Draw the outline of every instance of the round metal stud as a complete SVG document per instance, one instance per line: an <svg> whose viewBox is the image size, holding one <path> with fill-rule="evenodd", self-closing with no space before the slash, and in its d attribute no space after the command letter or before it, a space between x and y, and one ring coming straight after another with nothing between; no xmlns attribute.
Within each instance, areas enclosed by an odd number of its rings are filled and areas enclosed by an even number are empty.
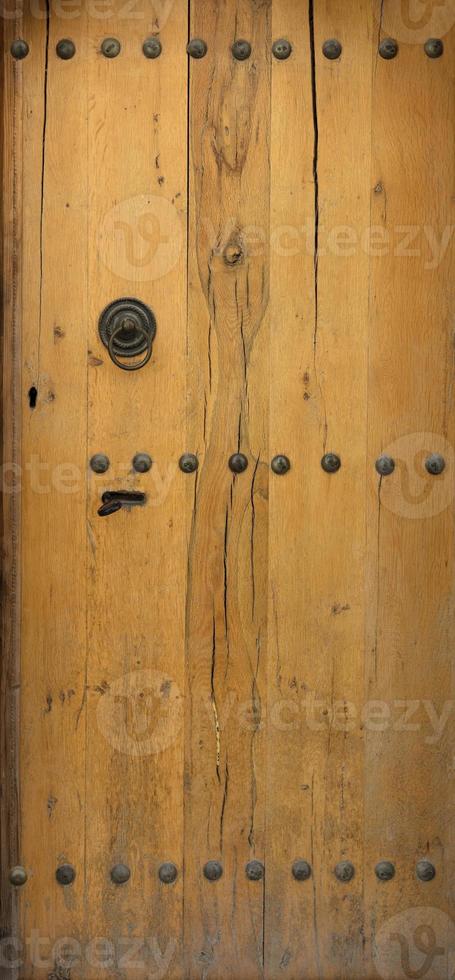
<svg viewBox="0 0 455 980"><path fill-rule="evenodd" d="M355 872L354 866L351 862L347 861L342 861L337 864L334 870L336 878L341 882L345 883L350 881L354 878Z"/></svg>
<svg viewBox="0 0 455 980"><path fill-rule="evenodd" d="M284 475L290 470L291 466L290 460L287 456L283 455L277 455L272 459L271 466L273 472L277 475Z"/></svg>
<svg viewBox="0 0 455 980"><path fill-rule="evenodd" d="M236 453L231 456L229 460L229 466L232 472L238 474L243 473L247 469L248 465L248 459L244 454L240 453Z"/></svg>
<svg viewBox="0 0 455 980"><path fill-rule="evenodd" d="M20 866L16 866L11 869L9 875L9 879L10 883L17 887L25 885L27 881L27 873L24 867Z"/></svg>
<svg viewBox="0 0 455 980"><path fill-rule="evenodd" d="M59 58L63 60L69 60L73 58L75 54L76 50L75 44L72 40L68 39L62 39L57 43L56 48L56 52Z"/></svg>
<svg viewBox="0 0 455 980"><path fill-rule="evenodd" d="M187 48L187 53L193 58L198 59L202 59L206 55L207 51L207 46L206 42L202 39L198 38L194 38L188 43Z"/></svg>
<svg viewBox="0 0 455 980"><path fill-rule="evenodd" d="M12 42L10 50L12 55L16 60L21 60L25 58L29 53L29 45L25 40L21 39L17 39Z"/></svg>
<svg viewBox="0 0 455 980"><path fill-rule="evenodd" d="M444 45L442 40L438 38L429 38L424 45L424 50L426 54L429 58L434 59L441 57L444 51Z"/></svg>
<svg viewBox="0 0 455 980"><path fill-rule="evenodd" d="M429 456L425 461L425 465L427 472L431 475L440 475L444 471L445 467L445 460L440 454L434 453Z"/></svg>
<svg viewBox="0 0 455 980"><path fill-rule="evenodd" d="M129 879L131 874L130 870L127 865L121 864L116 864L111 870L111 877L112 881L116 884L121 884L126 883Z"/></svg>
<svg viewBox="0 0 455 980"><path fill-rule="evenodd" d="M399 49L398 44L396 40L391 38L386 38L381 41L379 48L379 53L382 58L386 60L390 60L396 57Z"/></svg>
<svg viewBox="0 0 455 980"><path fill-rule="evenodd" d="M63 864L58 867L56 871L56 879L59 884L65 886L70 884L74 881L76 876L76 872L73 866L69 864Z"/></svg>
<svg viewBox="0 0 455 980"><path fill-rule="evenodd" d="M390 475L394 472L395 466L395 461L390 457L386 455L382 455L376 460L375 467L379 475L384 476Z"/></svg>
<svg viewBox="0 0 455 980"><path fill-rule="evenodd" d="M147 38L144 42L142 49L145 56L149 59L156 59L161 55L162 51L162 45L160 41L157 37L152 37Z"/></svg>
<svg viewBox="0 0 455 980"><path fill-rule="evenodd" d="M331 474L336 472L340 469L341 465L341 460L339 456L333 453L326 453L323 457L321 461L321 465L324 471Z"/></svg>
<svg viewBox="0 0 455 980"><path fill-rule="evenodd" d="M272 50L274 57L278 60L287 60L290 56L292 52L292 46L290 42L286 39L281 38L277 40L273 43Z"/></svg>
<svg viewBox="0 0 455 980"><path fill-rule="evenodd" d="M312 872L310 864L304 860L296 860L292 866L292 873L294 878L298 881L304 881L308 880L311 876Z"/></svg>
<svg viewBox="0 0 455 980"><path fill-rule="evenodd" d="M134 470L139 473L146 473L151 469L152 465L152 460L149 454L145 453L137 453L134 457L132 463Z"/></svg>
<svg viewBox="0 0 455 980"><path fill-rule="evenodd" d="M215 861L210 861L205 864L203 871L205 878L210 881L215 881L219 880L222 876L223 872L222 866L219 862Z"/></svg>
<svg viewBox="0 0 455 980"><path fill-rule="evenodd" d="M108 457L104 454L99 453L94 455L90 460L90 467L92 471L98 474L102 474L108 471L110 465L110 461Z"/></svg>
<svg viewBox="0 0 455 980"><path fill-rule="evenodd" d="M395 867L393 863L388 861L381 861L376 865L375 870L375 874L379 881L388 881L394 878L395 874Z"/></svg>
<svg viewBox="0 0 455 980"><path fill-rule="evenodd" d="M424 882L428 882L434 879L436 874L436 870L434 866L430 861L426 860L422 860L417 863L416 868L416 874L418 879Z"/></svg>
<svg viewBox="0 0 455 980"><path fill-rule="evenodd" d="M164 862L160 867L158 873L160 881L165 884L171 884L175 882L178 876L178 870L175 864L171 862Z"/></svg>
<svg viewBox="0 0 455 980"><path fill-rule="evenodd" d="M261 880L264 876L264 866L259 860L254 860L247 863L245 870L247 878L251 881L257 881Z"/></svg>
<svg viewBox="0 0 455 980"><path fill-rule="evenodd" d="M342 46L339 40L333 38L325 41L322 48L323 53L326 58L330 60L334 60L338 59L341 55L342 51Z"/></svg>
<svg viewBox="0 0 455 980"><path fill-rule="evenodd" d="M180 457L179 462L179 466L183 473L191 473L195 472L198 468L199 463L198 459L196 455L191 453L185 453Z"/></svg>
<svg viewBox="0 0 455 980"><path fill-rule="evenodd" d="M252 49L250 44L247 40L239 39L234 42L232 46L232 53L235 59L241 61L246 60L250 57Z"/></svg>
<svg viewBox="0 0 455 980"><path fill-rule="evenodd" d="M111 59L115 58L119 55L121 48L120 42L117 38L109 37L104 39L101 45L101 52L106 58Z"/></svg>

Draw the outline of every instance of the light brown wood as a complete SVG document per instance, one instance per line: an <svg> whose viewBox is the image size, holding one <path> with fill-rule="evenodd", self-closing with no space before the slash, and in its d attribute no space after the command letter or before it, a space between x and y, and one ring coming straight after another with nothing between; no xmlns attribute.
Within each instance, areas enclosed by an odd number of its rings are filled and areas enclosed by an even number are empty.
<svg viewBox="0 0 455 980"><path fill-rule="evenodd" d="M270 3L237 1L232 4L192 3L191 36L209 39L208 57L190 65L190 204L188 337L189 371L188 448L199 453L201 467L195 484L189 541L187 615L186 763L185 832L185 946L186 976L256 977L262 974L264 883L247 881L245 867L249 860L264 860L264 734L262 721L265 708L268 443L268 245L270 69ZM250 39L255 54L246 62L234 62L229 49L236 36ZM209 860L221 861L224 871L218 884L204 879L201 867ZM228 467L229 457L238 451L247 455L248 470L235 476Z"/></svg>
<svg viewBox="0 0 455 980"><path fill-rule="evenodd" d="M21 774L21 862L28 872L27 892L21 892L21 935L30 941L23 951L25 975L44 976L58 969L59 955L53 944L64 935L77 940L84 934L84 874L79 872L70 897L55 885L55 871L66 860L82 871L84 859L85 761L85 704L86 584L85 529L87 288L86 234L87 222L87 170L74 165L75 155L86 155L85 18L80 16L71 28L80 58L72 64L55 58L54 49L63 27L56 20L27 15L21 27L30 45L30 54L23 64L22 138L23 170L17 177L23 187L20 245L22 258L22 376L19 396L22 409L22 533L20 770ZM31 408L29 391L36 389L36 406Z"/></svg>
<svg viewBox="0 0 455 980"><path fill-rule="evenodd" d="M370 144L371 9L366 1L347 11L344 3L305 4L305 18L293 2L274 3L273 35L292 38L295 48L292 62L273 65L272 126L271 226L278 246L271 253L271 427L271 454L285 452L293 462L289 475L272 479L270 489L270 630L269 686L266 935L268 939L268 976L368 976L362 932L363 844L363 752L361 731L348 729L351 704L359 715L363 703L364 677L366 372L368 292L368 258L361 250L344 247L346 235L360 239L369 222ZM334 867L341 860L353 861L357 874L349 888L335 880ZM339 61L328 61L321 52L324 39L341 38L345 49ZM313 868L311 881L297 882L290 873L295 859L306 859ZM339 472L329 476L319 465L325 452L337 453L343 462ZM356 103L358 111L345 111Z"/></svg>
<svg viewBox="0 0 455 980"><path fill-rule="evenodd" d="M187 3L178 0L161 26L158 16L151 25L147 3L139 4L136 19L123 21L123 3L115 4L116 15L98 25L91 39L89 70L89 356L88 456L101 451L113 462L103 477L90 476L87 532L89 605L87 659L87 780L91 788L87 808L87 892L93 934L108 938L115 947L118 976L136 977L138 960L144 975L161 970L170 978L181 976L183 829L183 722L186 550L183 476L176 465L184 444L185 418L186 239ZM153 308L158 326L151 367L135 373L123 372L113 366L98 336L98 317L105 304L120 296L136 296ZM147 492L147 505L103 520L96 515L103 489L134 489ZM160 265L158 248L177 229L181 245L168 269ZM161 38L164 55L155 61L145 59L140 48L151 30ZM166 889L160 883L157 870L163 861L173 861L179 870L179 881ZM123 47L119 58L108 60L98 53L103 37L120 37ZM132 457L142 450L154 459L150 473L134 475ZM131 868L131 881L118 887L110 879L111 868L119 862Z"/></svg>
<svg viewBox="0 0 455 980"><path fill-rule="evenodd" d="M1 731L1 937L22 943L15 970L0 962L1 980L145 980L149 976L241 980L397 980L417 973L447 980L453 973L454 518L453 303L453 122L455 11L443 4L414 21L395 0L304 0L201 0L127 4L112 0L102 15L87 1L70 18L54 4L4 21L3 162L3 496ZM152 307L158 326L151 363L137 374L116 369L98 335L98 317L108 302L131 295ZM143 489L147 504L103 519L97 515L103 490ZM428 59L422 46L430 33L444 38L444 56ZM74 884L62 888L54 873L66 861L77 869ZM398 56L384 61L377 50L383 37L398 38ZM443 475L429 476L424 460L433 451L446 459ZM293 43L289 60L274 59L271 43L281 36ZM251 41L251 58L235 61L230 46L239 37ZM17 36L28 39L30 55L16 62L8 49ZM74 59L58 59L55 44L66 36L77 44ZM152 34L162 41L160 58L144 58L142 42ZM194 36L207 40L206 57L188 58L186 44ZM393 881L378 882L374 867L384 859L396 865ZM324 452L339 453L342 469L329 475L320 466ZM396 460L393 475L380 477L374 463L384 452ZM131 461L138 451L152 455L151 472L136 474ZM333 871L340 860L354 863L354 880L342 884ZM322 44L339 37L344 50L336 61L323 57ZM104 37L120 38L121 52L110 60L100 52ZM15 890L8 877L13 864L26 867L28 882ZM197 454L198 472L183 473L177 462L184 452ZM118 862L130 867L129 882L116 886L109 874ZM96 452L109 456L109 471L96 475L88 463ZM171 886L158 879L162 863L173 862L179 875ZM279 477L270 466L277 453L290 457L290 472ZM291 871L295 860L309 861L311 878L297 882ZM433 861L435 880L418 881L416 862ZM245 865L254 859L266 866L263 879L249 881ZM245 473L233 474L228 459L240 451L249 461ZM221 862L222 878L209 882L203 873L207 861ZM421 946L436 937L428 970ZM19 493L7 492L16 466Z"/></svg>
<svg viewBox="0 0 455 980"><path fill-rule="evenodd" d="M396 459L394 477L379 479L370 471L368 483L368 545L370 577L368 585L366 651L368 667L368 698L382 704L380 722L366 731L365 855L369 865L384 857L397 862L397 877L386 892L369 881L365 897L368 930L379 935L379 948L390 934L403 932L408 942L413 938L409 910L422 905L453 915L453 696L453 493L454 487L453 320L451 310L454 255L453 232L453 153L446 135L453 124L453 58L426 59L420 44L401 45L400 58L388 65L379 58L373 64L372 172L371 224L379 229L381 248L371 257L368 395L369 459L384 451ZM428 476L423 463L430 452L443 453L447 468L440 478ZM438 870L435 880L424 885L415 878L416 861L428 858ZM401 29L393 4L385 0L381 36ZM441 942L440 975L451 975L449 948ZM454 28L444 38L446 52L453 50Z"/></svg>

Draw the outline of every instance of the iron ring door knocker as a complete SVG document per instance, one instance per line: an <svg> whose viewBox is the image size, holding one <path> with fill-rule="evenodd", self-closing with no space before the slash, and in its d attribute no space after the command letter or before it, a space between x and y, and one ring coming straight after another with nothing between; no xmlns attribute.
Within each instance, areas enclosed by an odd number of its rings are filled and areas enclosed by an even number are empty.
<svg viewBox="0 0 455 980"><path fill-rule="evenodd" d="M135 371L145 366L151 358L153 341L155 337L157 328L155 315L149 307L141 301L133 298L121 298L109 304L100 315L99 324L99 335L114 364L123 370L130 371ZM128 359L137 357L144 353L142 360L128 363Z"/></svg>

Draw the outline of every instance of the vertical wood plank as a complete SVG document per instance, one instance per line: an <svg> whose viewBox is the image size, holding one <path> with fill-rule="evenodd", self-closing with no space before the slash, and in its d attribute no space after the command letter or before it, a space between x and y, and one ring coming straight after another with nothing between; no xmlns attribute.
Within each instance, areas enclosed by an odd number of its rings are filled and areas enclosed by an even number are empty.
<svg viewBox="0 0 455 980"><path fill-rule="evenodd" d="M151 15L148 3L137 3L133 17L124 17L124 4L118 0L109 19L93 24L90 38L89 153L90 189L89 259L90 330L89 351L89 453L106 452L112 464L104 476L89 476L88 551L89 555L87 897L93 935L106 937L113 946L109 974L118 978L145 977L158 971L173 979L182 976L183 764L184 626L186 559L183 476L176 465L184 446L185 416L186 246L187 2L179 0L161 17ZM122 296L136 297L152 307L158 322L152 362L136 373L124 372L113 365L97 334L98 317L106 304ZM96 514L105 489L142 489L147 495L147 505L102 519ZM164 48L160 59L145 59L142 43L149 34L158 35ZM161 884L157 870L166 860L176 863L179 877L173 885ZM119 57L107 60L99 51L103 39L112 36L122 41ZM150 473L135 474L131 461L137 452L148 452L154 461ZM131 868L130 880L121 886L111 882L110 871L119 862ZM99 973L94 963L87 974L95 980Z"/></svg>
<svg viewBox="0 0 455 980"><path fill-rule="evenodd" d="M371 259L369 375L369 610L367 636L369 698L381 707L374 725L367 726L366 860L371 867L384 857L396 864L396 878L385 886L370 878L367 899L379 966L388 960L391 971L400 969L399 933L413 956L415 931L422 925L433 928L439 950L436 969L443 976L451 974L450 925L443 912L452 914L454 853L453 818L453 639L454 445L452 271L454 258L453 155L454 29L443 35L445 51L440 59L429 59L422 48L426 35L414 24L414 37L402 34L405 26L393 2L375 5L378 37L395 36L400 44L397 58L389 62L374 57L372 135L373 165L371 187L372 225L376 227L377 248ZM371 466L382 452L395 458L395 472L380 479ZM441 476L429 476L424 461L432 451L444 455L447 467ZM419 882L414 869L420 859L430 860L437 870L434 882Z"/></svg>
<svg viewBox="0 0 455 980"><path fill-rule="evenodd" d="M2 564L0 699L0 763L1 767L0 828L1 841L0 862L2 870L0 890L0 936L3 941L0 976L16 980L19 972L9 964L17 958L19 939L17 894L9 881L9 870L20 862L20 845L19 700L20 570L18 563L20 543L20 507L17 480L17 474L20 463L20 400L17 396L20 386L20 311L21 303L20 250L21 186L18 178L21 171L21 118L19 110L22 86L22 66L12 59L9 50L11 43L22 31L22 21L19 17L8 23L2 20L0 27L3 55L2 70L1 201L2 231L1 255L2 271L1 312L2 332L2 485L1 490ZM5 944L9 936L12 941L11 946Z"/></svg>
<svg viewBox="0 0 455 980"><path fill-rule="evenodd" d="M367 318L368 303L368 259L361 247L362 235L369 222L371 57L371 9L366 1L350 7L338 2L295 4L277 1L273 7L273 37L286 37L294 44L291 59L273 64L272 103L272 225L288 225L284 248L271 250L271 455L284 452L291 460L291 471L284 477L275 476L270 483L270 644L268 708L269 724L267 806L268 867L266 904L267 976L365 977L368 973L363 938L363 744L359 724L351 724L352 712L359 718L363 704L364 580ZM338 38L344 47L340 60L328 61L321 52L326 38ZM341 884L334 875L334 866L345 859L356 867L353 881ZM294 860L306 860L312 867L312 879L296 882L291 871ZM329 475L322 470L321 458L328 451L341 456L340 472ZM356 113L346 112L346 106L356 104Z"/></svg>
<svg viewBox="0 0 455 980"><path fill-rule="evenodd" d="M191 36L206 39L209 50L204 60L191 62L190 147L191 152L188 339L189 366L188 448L199 454L200 468L192 489L194 493L188 564L185 815L186 868L185 889L185 977L262 977L264 882L247 880L245 869L248 860L264 861L264 759L263 732L265 700L268 443L268 254L270 66L270 3L248 0L228 4L200 1L191 5ZM230 45L242 37L252 44L252 56L242 63L233 59ZM235 451L246 454L249 469L234 476L227 462ZM207 861L219 861L224 873L220 881L208 881L202 871Z"/></svg>
<svg viewBox="0 0 455 980"><path fill-rule="evenodd" d="M22 931L26 976L42 977L63 966L57 941L66 936L76 943L84 938L84 853L85 743L84 720L85 690L84 660L86 615L85 500L86 431L86 333L87 319L86 236L87 232L86 153L85 18L82 12L72 24L72 35L78 52L71 62L58 59L54 48L69 26L46 8L40 15L30 6L22 26L31 51L23 66L23 125L22 326L22 523L27 532L22 535L21 724L21 856L30 878L21 893ZM55 882L56 867L67 861L76 868L76 881L67 891ZM80 977L80 962L71 973Z"/></svg>

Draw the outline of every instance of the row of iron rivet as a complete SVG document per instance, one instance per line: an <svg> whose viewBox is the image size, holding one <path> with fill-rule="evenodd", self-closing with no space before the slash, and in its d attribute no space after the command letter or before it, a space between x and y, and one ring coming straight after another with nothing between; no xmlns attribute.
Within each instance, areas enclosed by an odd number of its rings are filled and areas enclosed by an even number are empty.
<svg viewBox="0 0 455 980"><path fill-rule="evenodd" d="M424 882L432 881L437 873L433 864L427 860L420 860L415 867L416 878ZM334 868L335 877L341 882L349 882L355 877L355 867L350 861L341 861ZM171 884L175 882L178 876L178 868L173 862L166 862L161 865L158 872L158 877L163 884ZM74 882L76 875L76 869L71 864L63 864L56 869L56 880L61 885L68 885ZM379 881L390 881L395 877L396 871L395 865L388 861L380 861L375 868L375 874ZM307 861L299 860L292 864L292 875L298 881L305 881L312 877L312 867ZM252 881L258 881L264 878L265 870L263 863L256 859L247 863L245 867L245 873L247 878ZM111 869L110 876L113 884L124 884L131 878L130 868L123 864L117 864ZM210 881L217 881L223 876L223 868L220 862L211 860L204 865L203 871L205 878ZM23 886L27 881L27 871L21 866L17 866L11 870L9 877L12 884L16 886Z"/></svg>
<svg viewBox="0 0 455 980"><path fill-rule="evenodd" d="M247 60L253 51L250 42L240 38L234 42L231 48L232 53L235 59L240 61ZM142 48L144 55L150 59L157 59L162 52L162 44L158 37L149 37L144 42ZM287 60L292 52L292 43L286 39L277 39L272 46L272 53L277 60ZM325 41L321 49L325 57L330 60L337 60L342 54L342 43L338 40L333 38ZM76 47L72 39L60 39L56 46L56 53L62 60L70 60L76 54ZM392 38L384 38L379 45L379 54L386 60L391 60L398 54L399 48L397 41ZM109 37L103 40L100 49L102 54L108 58L114 58L118 56L121 50L121 42L116 38ZM201 59L206 55L208 47L205 41L199 38L194 38L187 44L187 54L196 59ZM429 38L424 45L424 50L428 57L435 58L442 56L444 49L443 40L436 38ZM25 58L29 52L29 45L24 39L16 39L11 46L11 54L18 60Z"/></svg>
<svg viewBox="0 0 455 980"><path fill-rule="evenodd" d="M428 456L425 462L426 471L431 475L440 475L445 468L445 459L439 454L435 453ZM390 456L382 455L376 460L375 467L380 476L390 476L395 470L395 461ZM148 453L138 453L133 457L132 464L136 472L144 473L149 471L154 463ZM335 473L341 468L341 460L339 456L333 453L326 453L321 460L321 466L326 473ZM278 475L285 475L291 468L291 463L288 457L284 455L277 455L272 459L271 464L272 471ZM180 457L179 464L180 469L186 473L192 473L198 469L199 463L197 456L191 453L185 453ZM96 473L101 474L107 472L111 463L106 455L100 453L94 455L90 461L90 467ZM248 466L248 458L242 453L235 453L229 459L229 466L232 472L239 474L245 471Z"/></svg>

